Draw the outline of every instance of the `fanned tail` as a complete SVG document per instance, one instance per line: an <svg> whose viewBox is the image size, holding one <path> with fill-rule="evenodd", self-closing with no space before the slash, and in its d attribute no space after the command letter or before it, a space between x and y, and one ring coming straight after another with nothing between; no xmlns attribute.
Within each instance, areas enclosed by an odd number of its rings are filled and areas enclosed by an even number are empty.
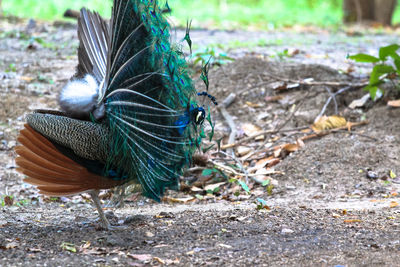
<svg viewBox="0 0 400 267"><path fill-rule="evenodd" d="M111 41L105 82L99 94L105 105L105 119L112 133L110 157L107 163L119 162L121 166L126 166L124 171L131 179L139 181L146 196L159 200L166 187L178 187L179 176L183 174L183 169L190 164L192 155L200 142L198 125L192 119L192 111L197 108L197 104L194 100L196 96L196 91L187 72L187 65L181 51L175 46L170 44L169 24L165 18L156 0L114 0L111 22Z"/></svg>
<svg viewBox="0 0 400 267"><path fill-rule="evenodd" d="M71 195L91 190L104 189L108 189L121 184L121 182L99 176L89 172L88 170L59 152L53 144L43 136L26 124L24 129L19 134L18 141L22 144L14 149L19 156L16 160L17 165L19 166L18 170L27 176L23 181L37 186L41 193L52 196L60 196Z"/></svg>

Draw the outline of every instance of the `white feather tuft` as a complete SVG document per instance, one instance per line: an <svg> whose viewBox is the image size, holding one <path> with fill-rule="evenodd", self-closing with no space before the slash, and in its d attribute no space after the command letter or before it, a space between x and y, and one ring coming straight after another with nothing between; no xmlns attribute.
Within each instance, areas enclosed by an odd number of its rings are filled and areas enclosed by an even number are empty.
<svg viewBox="0 0 400 267"><path fill-rule="evenodd" d="M89 117L90 112L92 112L95 108L98 96L99 86L95 78L91 75L87 74L83 79L79 79L70 81L62 90L59 99L60 105L63 110L69 115L73 117L81 118L85 118Z"/></svg>

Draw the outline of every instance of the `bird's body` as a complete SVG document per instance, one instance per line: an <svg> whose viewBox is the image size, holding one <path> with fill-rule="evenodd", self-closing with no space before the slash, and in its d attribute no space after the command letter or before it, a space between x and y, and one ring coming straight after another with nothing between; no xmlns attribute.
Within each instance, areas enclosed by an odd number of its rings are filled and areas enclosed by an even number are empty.
<svg viewBox="0 0 400 267"><path fill-rule="evenodd" d="M169 43L169 26L155 0L114 0L111 22L107 24L98 14L82 9L78 27L78 36L80 41L77 72L68 84L62 89L59 100L62 111L48 111L40 110L27 116L27 124L18 139L22 145L15 149L19 156L17 162L20 171L27 176L26 182L36 185L42 193L55 196L69 195L85 192L91 193L101 216L105 227L109 226L99 206L97 195L98 190L111 188L132 181L140 184L145 195L158 201L166 188L176 188L184 168L190 164L192 155L201 142L201 124L204 119L204 109L195 103L196 92L187 71L186 63L179 50Z"/></svg>

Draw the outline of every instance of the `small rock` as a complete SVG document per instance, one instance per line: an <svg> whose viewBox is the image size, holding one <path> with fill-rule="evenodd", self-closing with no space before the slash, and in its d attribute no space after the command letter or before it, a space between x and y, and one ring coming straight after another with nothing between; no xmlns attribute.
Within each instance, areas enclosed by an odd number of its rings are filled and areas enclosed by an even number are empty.
<svg viewBox="0 0 400 267"><path fill-rule="evenodd" d="M377 173L372 171L368 171L366 174L366 177L369 179L375 180L378 179L378 175Z"/></svg>
<svg viewBox="0 0 400 267"><path fill-rule="evenodd" d="M148 238L154 237L154 234L148 231L145 233L146 237L150 237Z"/></svg>
<svg viewBox="0 0 400 267"><path fill-rule="evenodd" d="M294 233L294 231L288 228L283 228L281 232L283 234L290 234Z"/></svg>

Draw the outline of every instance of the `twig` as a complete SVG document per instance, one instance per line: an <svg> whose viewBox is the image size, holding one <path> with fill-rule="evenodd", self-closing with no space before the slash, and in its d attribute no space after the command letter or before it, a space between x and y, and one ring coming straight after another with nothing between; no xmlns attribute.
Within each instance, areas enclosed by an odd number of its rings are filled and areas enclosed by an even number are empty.
<svg viewBox="0 0 400 267"><path fill-rule="evenodd" d="M274 75L267 72L263 72L262 74L274 79L289 83L298 83L299 85L320 86L330 86L337 87L348 86L352 88L361 87L363 87L369 84L369 82L356 83L342 82L322 81L309 81L302 79L304 80L297 80L285 78Z"/></svg>
<svg viewBox="0 0 400 267"><path fill-rule="evenodd" d="M364 121L352 123L350 122L348 122L346 126L341 127L329 130L323 131L309 135L299 138L303 141L305 141L311 139L320 137L325 136L332 133L341 131L346 130L351 133L351 128L354 127L368 124L369 122L366 120L364 120Z"/></svg>
<svg viewBox="0 0 400 267"><path fill-rule="evenodd" d="M309 126L302 126L304 127L299 127L295 128L279 130L273 129L275 130L265 130L254 134L248 137L242 139L234 143L228 144L221 147L222 150L228 149L229 148L233 148L238 146L242 144L252 140L260 136L268 134L275 134L281 132L292 132L302 130L309 128Z"/></svg>
<svg viewBox="0 0 400 267"><path fill-rule="evenodd" d="M249 174L236 172L235 170L229 167L219 163L215 162L214 163L215 167L220 169L237 176L245 177L247 176L253 178L251 177L262 176L260 175L264 176L266 175L261 173L259 174ZM281 174L284 172L276 171L271 172L271 174Z"/></svg>
<svg viewBox="0 0 400 267"><path fill-rule="evenodd" d="M368 82L354 83L346 82L324 81L316 81L298 80L285 78L277 76L273 74L266 72L262 72L264 73L260 73L260 75L264 75L274 80L276 80L288 83L295 83L300 85L317 86L323 86L342 87L344 86L354 88L364 87L368 85L370 83ZM249 88L246 88L241 90L236 93L240 95L244 93L258 88L261 86L266 85L271 83L271 81L263 81Z"/></svg>
<svg viewBox="0 0 400 267"><path fill-rule="evenodd" d="M353 87L348 86L346 87L345 87L332 94L328 88L326 88L330 94L330 96L326 102L318 116L316 117L314 121L318 121L318 119L322 117L326 111L326 110L332 99L333 99L336 105L335 108L335 114L337 114L337 109L336 96L352 88Z"/></svg>
<svg viewBox="0 0 400 267"><path fill-rule="evenodd" d="M238 166L239 164L239 166L241 170L244 174L246 181L247 184L248 180L248 173L244 167L241 161L238 159L237 158L234 153L231 155L222 151L217 151L212 153L213 154L221 154L225 156L230 158L235 161ZM210 161L213 163L214 163L211 159Z"/></svg>
<svg viewBox="0 0 400 267"><path fill-rule="evenodd" d="M352 134L358 134L358 135L373 139L373 137L371 137L360 134L353 132L349 130L353 127L365 125L369 123L366 119L364 121L352 123L350 122L345 126L338 128L333 129L307 135L298 139L302 140L300 141L306 141L311 139L325 136L329 134L346 130L348 132ZM277 147L268 147L270 148L266 148L258 150L253 153L249 156L249 158L253 155L261 153L265 153L273 151ZM246 162L248 160L251 160L246 158ZM250 159L253 160L255 158ZM264 158L266 157L261 157Z"/></svg>

